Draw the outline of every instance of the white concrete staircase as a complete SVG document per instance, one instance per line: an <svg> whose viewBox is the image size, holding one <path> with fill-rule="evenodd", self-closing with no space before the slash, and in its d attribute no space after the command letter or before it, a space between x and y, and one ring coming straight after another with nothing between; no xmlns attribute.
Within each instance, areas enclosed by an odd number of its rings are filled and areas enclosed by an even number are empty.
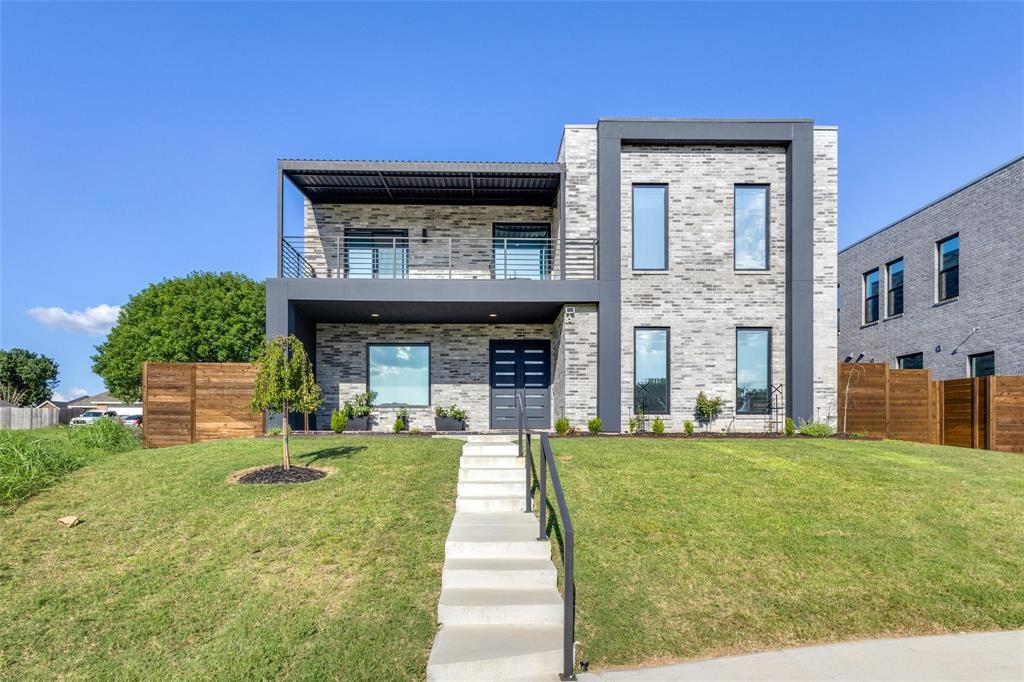
<svg viewBox="0 0 1024 682"><path fill-rule="evenodd" d="M438 611L439 628L427 665L427 680L557 680L561 668L562 646L563 600L556 586L556 571L551 559L550 542L537 540L538 528L536 516L525 512L525 463L517 455L517 444L488 437L470 437L463 447L459 476L456 512L446 543L446 553Z"/></svg>

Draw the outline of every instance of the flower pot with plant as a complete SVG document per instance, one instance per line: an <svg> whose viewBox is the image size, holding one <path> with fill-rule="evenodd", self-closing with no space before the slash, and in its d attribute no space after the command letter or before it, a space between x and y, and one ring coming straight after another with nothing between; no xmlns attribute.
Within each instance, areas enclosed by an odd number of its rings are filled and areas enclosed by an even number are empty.
<svg viewBox="0 0 1024 682"><path fill-rule="evenodd" d="M468 412L453 404L448 407L438 406L435 410L435 429L438 431L465 431L466 421L468 417Z"/></svg>
<svg viewBox="0 0 1024 682"><path fill-rule="evenodd" d="M376 392L369 391L355 395L353 400L345 402L342 410L347 419L345 430L350 431L366 431L370 430L372 422L371 417L373 406L373 402L376 397Z"/></svg>

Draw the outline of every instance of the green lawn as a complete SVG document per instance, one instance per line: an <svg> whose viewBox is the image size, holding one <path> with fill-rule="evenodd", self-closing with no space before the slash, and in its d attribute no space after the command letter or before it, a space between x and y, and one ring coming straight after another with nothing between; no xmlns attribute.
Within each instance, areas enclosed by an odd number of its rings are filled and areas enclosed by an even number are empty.
<svg viewBox="0 0 1024 682"><path fill-rule="evenodd" d="M1024 456L896 442L813 440L638 440L581 438L552 440L576 529L578 638L580 655L597 668L644 664L829 641L965 630L1024 628Z"/></svg>
<svg viewBox="0 0 1024 682"><path fill-rule="evenodd" d="M279 440L243 440L113 454L88 464L0 519L0 679L413 679L422 677L434 633L444 544L452 514L461 442L421 438L293 438L293 462L326 465L336 472L317 482L291 486L240 486L224 482L234 470L280 461ZM59 526L55 519L68 514L80 515L85 523L69 530Z"/></svg>

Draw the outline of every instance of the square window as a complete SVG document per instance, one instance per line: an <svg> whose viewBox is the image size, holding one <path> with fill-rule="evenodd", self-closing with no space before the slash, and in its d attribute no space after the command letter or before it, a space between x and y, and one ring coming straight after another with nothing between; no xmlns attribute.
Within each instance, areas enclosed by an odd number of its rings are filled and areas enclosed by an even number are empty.
<svg viewBox="0 0 1024 682"><path fill-rule="evenodd" d="M897 357L897 365L899 369L924 369L924 357L922 352L913 353Z"/></svg>
<svg viewBox="0 0 1024 682"><path fill-rule="evenodd" d="M376 393L375 405L383 405L427 406L430 404L430 347L426 344L396 345L370 344L368 348L368 390Z"/></svg>

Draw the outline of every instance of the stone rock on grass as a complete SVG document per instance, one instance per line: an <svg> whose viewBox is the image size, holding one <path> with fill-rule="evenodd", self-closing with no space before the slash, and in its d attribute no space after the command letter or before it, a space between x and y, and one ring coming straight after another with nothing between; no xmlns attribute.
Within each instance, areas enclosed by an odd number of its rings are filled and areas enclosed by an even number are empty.
<svg viewBox="0 0 1024 682"><path fill-rule="evenodd" d="M70 516L65 516L58 519L59 523L69 528L78 525L81 521L79 517L72 515L68 515Z"/></svg>

